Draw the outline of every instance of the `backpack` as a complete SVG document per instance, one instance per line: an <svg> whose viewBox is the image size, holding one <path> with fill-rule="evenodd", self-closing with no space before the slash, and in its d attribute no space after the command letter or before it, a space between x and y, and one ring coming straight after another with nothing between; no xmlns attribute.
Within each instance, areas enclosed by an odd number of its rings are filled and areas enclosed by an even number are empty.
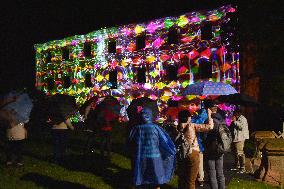
<svg viewBox="0 0 284 189"><path fill-rule="evenodd" d="M229 129L225 123L220 123L222 124L218 124L217 135L217 154L224 154L225 152L229 152L231 148L232 138L232 137L231 133Z"/></svg>
<svg viewBox="0 0 284 189"><path fill-rule="evenodd" d="M178 160L182 160L189 156L192 152L192 146L186 139L183 132L178 132L178 134L175 139L176 151L176 156Z"/></svg>

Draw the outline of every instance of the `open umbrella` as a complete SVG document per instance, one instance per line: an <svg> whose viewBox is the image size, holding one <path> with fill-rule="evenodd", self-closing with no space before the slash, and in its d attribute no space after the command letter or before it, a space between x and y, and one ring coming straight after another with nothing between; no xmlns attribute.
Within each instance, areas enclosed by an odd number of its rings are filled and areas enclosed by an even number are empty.
<svg viewBox="0 0 284 189"><path fill-rule="evenodd" d="M48 114L49 118L51 119L53 124L57 124L63 121L68 117L76 112L78 108L77 107L75 97L63 94L57 94L47 98Z"/></svg>
<svg viewBox="0 0 284 189"><path fill-rule="evenodd" d="M33 103L31 99L27 93L13 93L6 95L7 96L3 98L3 101L5 101L5 99L9 99L13 98L14 99L10 101L8 100L6 104L2 106L2 109L9 112L13 114L13 117L16 124L23 122L28 122L33 105Z"/></svg>
<svg viewBox="0 0 284 189"><path fill-rule="evenodd" d="M236 89L233 87L231 85L220 82L204 81L196 83L187 86L182 93L183 96L190 95L201 95L199 96L206 95L226 95L233 94L237 93Z"/></svg>
<svg viewBox="0 0 284 189"><path fill-rule="evenodd" d="M237 105L250 106L258 106L259 104L254 98L248 95L241 93L235 93L237 94L226 95L222 95L217 98L217 99L219 102L223 102Z"/></svg>

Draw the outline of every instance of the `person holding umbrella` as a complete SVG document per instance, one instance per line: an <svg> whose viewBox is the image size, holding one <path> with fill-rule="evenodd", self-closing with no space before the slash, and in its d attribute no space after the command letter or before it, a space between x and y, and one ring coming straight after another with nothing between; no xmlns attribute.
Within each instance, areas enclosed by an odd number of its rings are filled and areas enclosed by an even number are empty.
<svg viewBox="0 0 284 189"><path fill-rule="evenodd" d="M64 162L65 153L67 140L68 129L73 130L74 130L74 128L70 120L70 115L74 113L77 110L75 98L71 96L59 94L56 94L56 95L48 97L48 102L49 108L48 106L49 114L49 122L50 122L52 126L51 131L53 142L54 147L53 150L53 161L56 163L60 164Z"/></svg>
<svg viewBox="0 0 284 189"><path fill-rule="evenodd" d="M60 123L53 124L52 129L52 133L54 148L54 162L59 164L64 162L64 158L65 154L66 146L67 133L68 129L74 130L74 128L69 118L68 118L64 121L63 121Z"/></svg>

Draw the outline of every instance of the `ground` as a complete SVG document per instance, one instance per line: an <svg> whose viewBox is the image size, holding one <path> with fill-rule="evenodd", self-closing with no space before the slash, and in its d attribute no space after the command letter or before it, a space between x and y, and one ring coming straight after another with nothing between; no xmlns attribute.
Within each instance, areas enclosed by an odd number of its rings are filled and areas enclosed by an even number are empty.
<svg viewBox="0 0 284 189"><path fill-rule="evenodd" d="M68 154L68 158L64 164L58 165L51 162L52 148L51 138L47 128L41 128L36 132L30 133L29 139L26 142L24 154L24 167L18 167L14 166L8 167L5 164L5 155L4 150L5 145L4 134L1 135L0 152L0 176L0 189L44 189L42 188L62 189L72 188L77 189L126 189L130 188L130 161L125 155L124 139L126 130L123 125L119 125L114 129L113 148L114 153L109 161L100 157L98 151L89 155L83 155L86 147L87 138L89 134L80 129L74 131L69 133ZM225 172L227 184L229 189L243 189L250 188L271 189L278 188L257 182L250 175L240 175L230 170L232 163L232 156L227 154L224 162ZM175 176L170 183L162 187L162 189L177 189L177 178ZM207 184L204 188L209 188Z"/></svg>

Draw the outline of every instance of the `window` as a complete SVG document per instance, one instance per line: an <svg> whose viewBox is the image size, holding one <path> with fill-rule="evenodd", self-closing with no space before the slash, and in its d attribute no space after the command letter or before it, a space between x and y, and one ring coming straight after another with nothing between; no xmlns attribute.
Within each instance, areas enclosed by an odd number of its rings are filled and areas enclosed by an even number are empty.
<svg viewBox="0 0 284 189"><path fill-rule="evenodd" d="M63 88L69 88L71 85L71 81L70 76L64 76L63 79Z"/></svg>
<svg viewBox="0 0 284 189"><path fill-rule="evenodd" d="M212 26L210 22L205 22L201 29L201 39L204 40L208 40L212 39Z"/></svg>
<svg viewBox="0 0 284 189"><path fill-rule="evenodd" d="M117 89L117 70L112 70L114 71L110 71L109 74L109 81L111 84L110 89Z"/></svg>
<svg viewBox="0 0 284 189"><path fill-rule="evenodd" d="M47 78L46 82L47 84L47 89L49 90L53 90L54 86L54 82L53 78Z"/></svg>
<svg viewBox="0 0 284 189"><path fill-rule="evenodd" d="M173 65L169 65L167 68L167 77L168 81L176 81L177 79L178 71L177 66Z"/></svg>
<svg viewBox="0 0 284 189"><path fill-rule="evenodd" d="M89 42L85 42L84 45L84 49L83 50L85 57L90 58L92 56L91 52L92 44Z"/></svg>
<svg viewBox="0 0 284 189"><path fill-rule="evenodd" d="M116 53L116 42L113 38L112 40L109 40L108 45L108 52L111 53Z"/></svg>
<svg viewBox="0 0 284 189"><path fill-rule="evenodd" d="M64 47L63 49L62 47L62 59L65 60L69 60L69 48L68 47Z"/></svg>
<svg viewBox="0 0 284 189"><path fill-rule="evenodd" d="M85 87L92 87L91 74L90 73L86 73L85 78Z"/></svg>
<svg viewBox="0 0 284 189"><path fill-rule="evenodd" d="M204 58L202 58L201 60L200 58L199 65L199 69L197 78L200 79L207 79L212 78L212 65L210 61Z"/></svg>
<svg viewBox="0 0 284 189"><path fill-rule="evenodd" d="M167 41L169 45L174 44L178 44L179 42L179 30L177 28L173 27L171 27L168 32L168 41Z"/></svg>
<svg viewBox="0 0 284 189"><path fill-rule="evenodd" d="M145 48L145 42L146 36L144 32L143 34L139 34L136 38L136 50L140 50L144 48Z"/></svg>
<svg viewBox="0 0 284 189"><path fill-rule="evenodd" d="M146 83L146 70L143 66L142 68L138 68L137 73L137 82L140 83Z"/></svg>
<svg viewBox="0 0 284 189"><path fill-rule="evenodd" d="M50 51L46 51L46 62L48 63L52 62L51 61L52 56Z"/></svg>

